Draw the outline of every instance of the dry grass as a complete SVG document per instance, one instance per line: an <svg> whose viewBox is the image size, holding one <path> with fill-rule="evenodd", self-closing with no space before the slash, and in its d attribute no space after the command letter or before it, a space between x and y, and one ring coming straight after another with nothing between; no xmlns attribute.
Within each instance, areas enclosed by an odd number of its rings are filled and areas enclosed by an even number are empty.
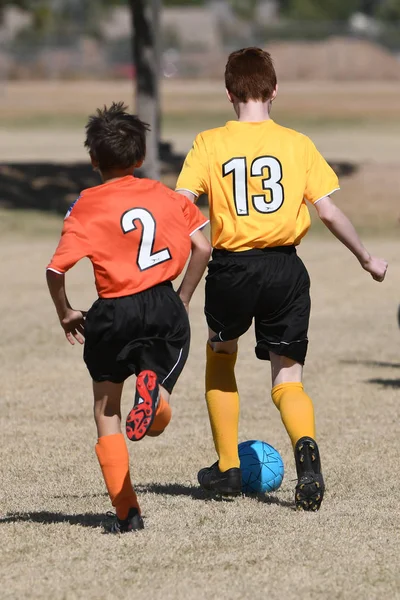
<svg viewBox="0 0 400 600"><path fill-rule="evenodd" d="M242 400L240 439L260 438L276 446L283 456L287 472L281 489L261 502L247 497L230 503L206 501L196 485L196 470L215 459L203 396L205 326L202 314L202 289L196 294L191 311L193 338L190 359L173 396L174 419L164 436L130 445L132 472L146 519L144 532L118 537L103 535L100 525L109 503L94 452L95 428L92 419L90 382L78 349L66 345L45 288L44 268L56 242L60 223L40 221L46 236L33 236L38 216L30 215L28 229L22 216L9 215L15 231L3 234L0 242L2 291L0 306L3 315L0 352L2 384L0 419L2 434L0 508L1 517L0 574L2 599L103 599L126 598L175 600L208 598L233 600L356 599L399 598L398 537L400 454L397 417L400 374L396 313L399 296L398 243L372 238L367 246L392 262L386 283L376 285L329 235L308 238L300 249L312 276L313 311L310 350L305 379L307 390L315 400L320 444L327 485L327 497L319 514L303 514L293 511L293 481L295 473L289 442L270 399L268 365L255 361L252 332L241 341L238 377ZM90 265L82 264L70 273L68 287L74 305L85 308L94 298ZM130 406L134 383L128 381L123 411Z"/></svg>
<svg viewBox="0 0 400 600"><path fill-rule="evenodd" d="M103 535L100 525L110 507L94 452L95 428L92 419L91 385L78 348L71 348L65 343L44 284L44 268L55 246L61 224L59 218L33 213L0 211L1 291L2 320L0 421L2 435L0 503L0 599L36 598L53 600L134 598L156 600L230 599L311 600L400 598L398 563L400 453L397 422L400 369L396 315L399 298L398 242L388 236L397 228L399 176L398 159L398 84L282 84L275 117L310 134L328 158L356 160L361 166L353 177L344 179L337 201L361 228L385 233L385 238L371 238L367 247L390 260L388 279L381 285L374 283L327 233L309 237L300 248L313 280L313 309L310 352L305 375L306 388L316 403L318 432L327 487L327 497L319 514L297 514L293 509L294 468L289 442L270 399L268 366L254 359L252 332L243 338L237 372L242 400L240 439L263 438L281 451L287 472L281 489L261 502L247 497L230 503L207 502L195 483L197 470L215 459L203 396L205 325L202 313L203 289L194 296L191 312L193 339L188 363L172 399L175 417L165 435L130 446L133 476L146 518L144 533L117 537ZM81 127L87 114L97 105L119 98L131 103L131 83L81 82L64 84L16 83L6 87L0 99L0 160L85 160ZM183 153L199 129L214 126L231 116L220 85L208 82L171 82L164 84L165 133ZM87 308L95 297L90 264L81 264L68 275L68 289L74 305ZM134 383L128 381L123 410L130 408Z"/></svg>
<svg viewBox="0 0 400 600"><path fill-rule="evenodd" d="M273 117L284 125L297 128L312 136L325 154L331 159L371 160L378 163L392 162L398 148L400 106L399 101L400 82L307 82L282 82L273 112ZM83 160L87 158L83 145L83 128L87 117L96 107L122 99L134 110L133 87L130 81L40 82L6 82L0 92L0 161L49 160L54 161ZM222 82L198 80L191 81L163 80L161 90L164 137L173 142L178 151L185 152L190 148L194 136L201 130L220 125L234 116L227 101Z"/></svg>
<svg viewBox="0 0 400 600"><path fill-rule="evenodd" d="M398 232L400 175L399 163L400 105L399 101L400 83L370 82L283 82L272 115L277 121L310 135L324 156L333 161L351 161L359 167L354 176L341 179L342 190L336 199L358 226L367 231ZM7 82L0 97L0 162L66 162L87 161L87 153L83 146L83 128L86 117L97 106L120 99L133 106L132 84L128 81L102 82ZM162 84L163 138L172 142L175 151L185 154L190 147L194 137L200 130L219 125L232 117L233 113L226 99L222 84L214 81L188 81L164 80ZM168 177L167 184L173 187L177 178L173 175Z"/></svg>

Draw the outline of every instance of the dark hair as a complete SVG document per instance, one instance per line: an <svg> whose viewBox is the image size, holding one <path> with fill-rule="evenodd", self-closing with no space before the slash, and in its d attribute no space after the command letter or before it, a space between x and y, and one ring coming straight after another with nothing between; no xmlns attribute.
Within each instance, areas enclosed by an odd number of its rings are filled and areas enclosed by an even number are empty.
<svg viewBox="0 0 400 600"><path fill-rule="evenodd" d="M150 129L148 124L141 121L138 117L127 112L127 107L123 102L113 103L110 108L97 109L96 114L90 116L86 128L86 139L84 145L89 150L90 154L98 163L100 171L106 171L113 168L126 169L137 164L145 158L146 150L146 132Z"/></svg>
<svg viewBox="0 0 400 600"><path fill-rule="evenodd" d="M240 102L246 103L250 100L261 101L265 102L270 99L277 83L276 75L272 59L269 53L259 48L253 47L249 47L231 53L228 59L225 71L225 84L228 91Z"/></svg>

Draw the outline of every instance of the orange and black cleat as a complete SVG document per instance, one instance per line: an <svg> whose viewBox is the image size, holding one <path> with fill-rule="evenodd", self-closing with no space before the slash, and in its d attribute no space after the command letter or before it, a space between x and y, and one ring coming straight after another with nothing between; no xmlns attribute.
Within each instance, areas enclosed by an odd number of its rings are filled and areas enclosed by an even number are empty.
<svg viewBox="0 0 400 600"><path fill-rule="evenodd" d="M132 441L138 441L144 437L152 425L159 402L160 396L159 382L156 374L153 371L147 370L142 372L137 376L135 398L134 405L127 417L126 422L126 433L128 438Z"/></svg>

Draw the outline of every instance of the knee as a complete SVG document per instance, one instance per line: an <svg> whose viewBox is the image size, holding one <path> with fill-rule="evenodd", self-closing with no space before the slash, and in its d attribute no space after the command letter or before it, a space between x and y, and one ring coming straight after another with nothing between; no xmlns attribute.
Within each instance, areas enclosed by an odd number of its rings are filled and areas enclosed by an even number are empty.
<svg viewBox="0 0 400 600"><path fill-rule="evenodd" d="M106 418L111 418L116 417L120 419L121 415L119 407L106 405L100 402L95 402L93 412L95 423L98 424Z"/></svg>
<svg viewBox="0 0 400 600"><path fill-rule="evenodd" d="M208 348L215 354L227 354L229 355L237 353L238 347L238 340L236 339L224 342L212 341L212 338L210 337L207 343Z"/></svg>
<svg viewBox="0 0 400 600"><path fill-rule="evenodd" d="M297 381L298 382L285 382L274 386L271 391L271 396L274 403L276 407L280 410L283 399L296 398L298 397L298 392L303 390L303 386L301 382Z"/></svg>
<svg viewBox="0 0 400 600"><path fill-rule="evenodd" d="M101 407L98 405L100 404L95 402L94 405L93 410L93 414L94 420L96 424L97 425L101 419L102 413Z"/></svg>

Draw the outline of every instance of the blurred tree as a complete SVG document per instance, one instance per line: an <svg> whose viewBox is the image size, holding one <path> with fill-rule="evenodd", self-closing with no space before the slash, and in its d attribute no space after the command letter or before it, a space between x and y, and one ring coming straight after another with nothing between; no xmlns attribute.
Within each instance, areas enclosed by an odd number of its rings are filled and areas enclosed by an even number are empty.
<svg viewBox="0 0 400 600"><path fill-rule="evenodd" d="M159 19L161 7L161 0L130 0L133 32L133 60L136 72L136 111L142 120L150 124L151 128L147 138L147 152L145 164L145 176L158 180L160 176L159 165L160 123L159 81L160 65L160 46Z"/></svg>
<svg viewBox="0 0 400 600"><path fill-rule="evenodd" d="M194 6L203 5L205 4L205 0L165 0L165 2L164 2L166 6Z"/></svg>
<svg viewBox="0 0 400 600"><path fill-rule="evenodd" d="M104 14L114 6L126 4L126 0L0 0L0 24L4 13L4 9L8 6L16 6L31 13L33 20L33 26L29 33L29 37L45 35L63 36L73 33L84 31L95 36L99 34L99 23L101 18L104 18Z"/></svg>
<svg viewBox="0 0 400 600"><path fill-rule="evenodd" d="M230 5L231 3L233 9L237 15L245 19L250 19L254 17L254 12L257 4L257 0L230 0Z"/></svg>
<svg viewBox="0 0 400 600"><path fill-rule="evenodd" d="M385 20L393 22L393 21L398 22L400 21L400 0L385 0L380 3L378 12L378 16Z"/></svg>
<svg viewBox="0 0 400 600"><path fill-rule="evenodd" d="M345 20L350 17L353 13L360 9L361 0L290 0L286 5L286 15L291 18L305 20Z"/></svg>
<svg viewBox="0 0 400 600"><path fill-rule="evenodd" d="M113 6L127 4L130 9L132 17L132 39L133 61L136 71L136 109L141 118L152 126L148 139L148 150L146 164L146 175L159 179L159 160L160 116L158 86L160 59L160 47L159 18L162 0L0 0L0 24L6 4L17 6L30 12L33 17L33 26L25 32L25 36L46 36L47 40L55 37L59 43L71 34L79 34L83 32L87 34L98 35L100 21L106 11L110 10Z"/></svg>
<svg viewBox="0 0 400 600"><path fill-rule="evenodd" d="M28 9L28 0L17 0L10 2L6 0L0 0L0 25L3 21L4 17L4 12L7 5L13 5L23 9Z"/></svg>

